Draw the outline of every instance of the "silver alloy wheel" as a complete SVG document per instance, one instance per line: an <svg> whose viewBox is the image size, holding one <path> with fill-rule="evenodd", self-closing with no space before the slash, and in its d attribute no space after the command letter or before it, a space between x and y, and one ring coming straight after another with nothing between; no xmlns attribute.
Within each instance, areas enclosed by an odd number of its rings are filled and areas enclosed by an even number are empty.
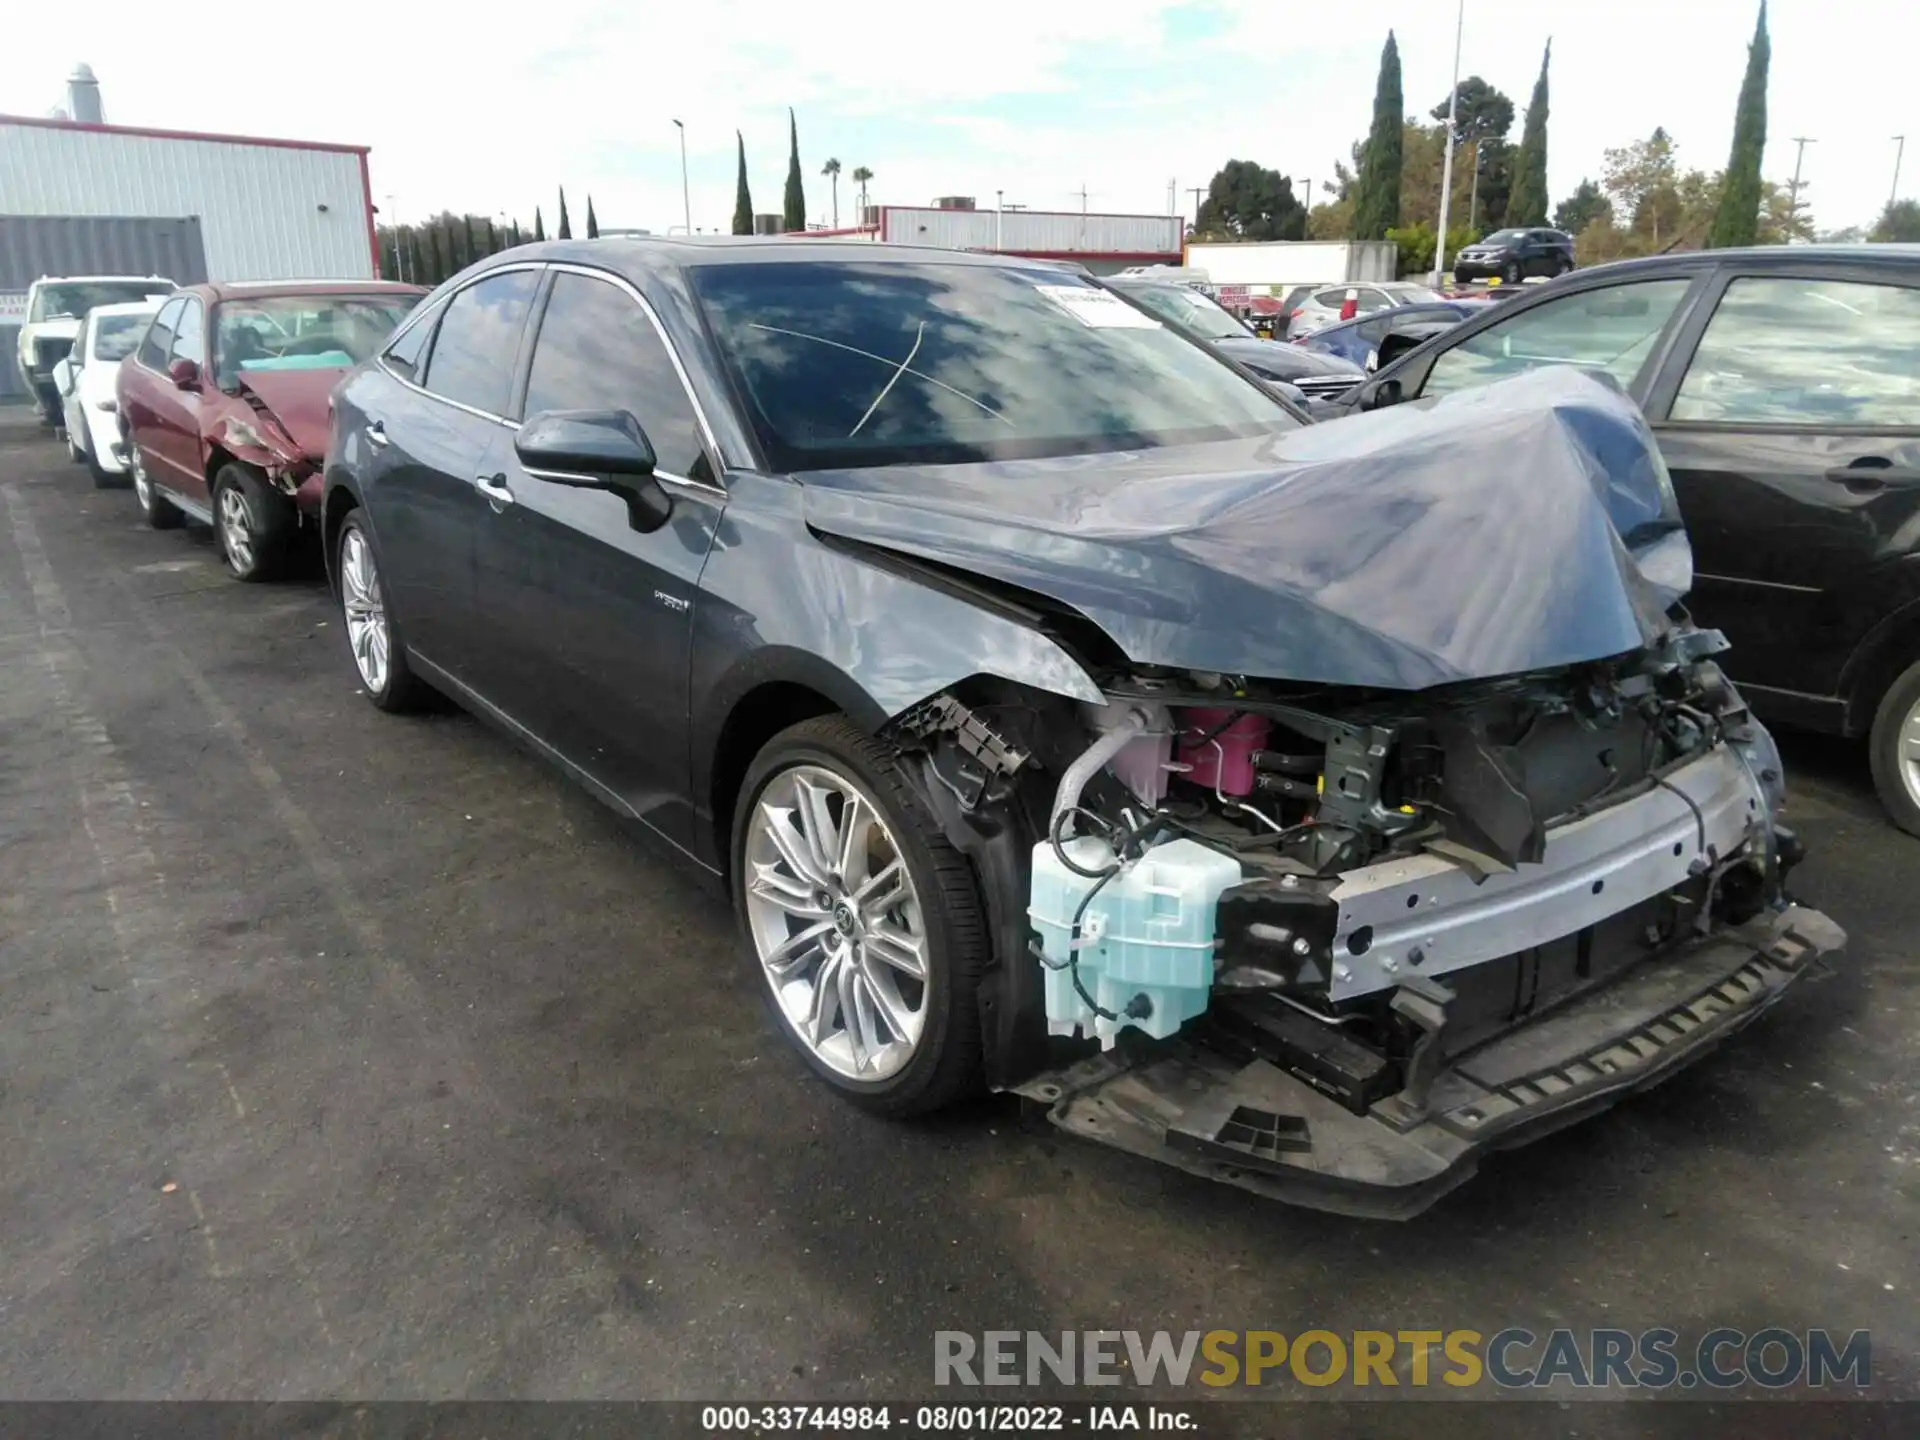
<svg viewBox="0 0 1920 1440"><path fill-rule="evenodd" d="M252 519L245 495L238 485L228 485L220 491L219 522L221 542L231 566L237 573L245 574L253 570L255 559Z"/></svg>
<svg viewBox="0 0 1920 1440"><path fill-rule="evenodd" d="M927 934L921 904L901 851L871 796L850 779L820 765L804 764L782 771L769 780L751 814L744 852L747 916L756 952L783 1016L793 1033L821 1063L837 1074L858 1081L885 1081L910 1063L924 1033L930 995Z"/></svg>
<svg viewBox="0 0 1920 1440"><path fill-rule="evenodd" d="M1916 699L1903 718L1898 738L1898 761L1900 777L1909 798L1916 806L1920 806L1920 699Z"/></svg>
<svg viewBox="0 0 1920 1440"><path fill-rule="evenodd" d="M143 459L138 449L129 440L130 466L137 499L143 511L152 511L154 498L151 483L146 471Z"/></svg>
<svg viewBox="0 0 1920 1440"><path fill-rule="evenodd" d="M349 528L340 551L342 601L349 638L358 672L370 694L383 694L390 674L390 634L379 577L370 545L358 528Z"/></svg>

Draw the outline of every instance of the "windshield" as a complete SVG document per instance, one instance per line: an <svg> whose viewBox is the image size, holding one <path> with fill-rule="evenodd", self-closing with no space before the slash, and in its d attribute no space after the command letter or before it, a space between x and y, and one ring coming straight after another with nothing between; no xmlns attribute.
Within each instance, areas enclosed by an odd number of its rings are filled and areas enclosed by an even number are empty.
<svg viewBox="0 0 1920 1440"><path fill-rule="evenodd" d="M1518 229L1503 229L1487 236L1478 243L1488 246L1508 245L1519 241L1524 237L1525 231Z"/></svg>
<svg viewBox="0 0 1920 1440"><path fill-rule="evenodd" d="M61 282L44 285L36 292L28 323L61 318L79 318L95 307L143 300L153 294L165 294L173 288L170 280L150 280Z"/></svg>
<svg viewBox="0 0 1920 1440"><path fill-rule="evenodd" d="M1153 286L1115 285L1115 289L1159 318L1188 334L1202 340L1247 338L1254 334L1248 327L1205 294L1185 286Z"/></svg>
<svg viewBox="0 0 1920 1440"><path fill-rule="evenodd" d="M93 357L105 361L119 361L131 354L148 328L154 312L96 316L93 322Z"/></svg>
<svg viewBox="0 0 1920 1440"><path fill-rule="evenodd" d="M1386 288L1399 304L1433 303L1443 301L1444 297L1435 290L1427 286L1402 283L1397 283Z"/></svg>
<svg viewBox="0 0 1920 1440"><path fill-rule="evenodd" d="M214 357L217 385L230 390L242 373L263 370L349 368L375 353L418 300L413 296L294 296L223 302L217 311Z"/></svg>
<svg viewBox="0 0 1920 1440"><path fill-rule="evenodd" d="M1083 277L1059 271L983 265L796 262L711 264L692 268L691 279L730 375L771 464L784 470L959 462L1107 452L1287 432L1299 424L1276 399L1195 345Z"/></svg>

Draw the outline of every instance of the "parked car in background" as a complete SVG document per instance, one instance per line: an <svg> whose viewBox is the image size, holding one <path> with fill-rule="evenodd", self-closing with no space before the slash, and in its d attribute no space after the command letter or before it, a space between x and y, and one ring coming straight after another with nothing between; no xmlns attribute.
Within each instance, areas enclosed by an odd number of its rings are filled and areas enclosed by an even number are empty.
<svg viewBox="0 0 1920 1440"><path fill-rule="evenodd" d="M83 316L97 306L164 298L175 288L173 281L162 277L85 276L81 277L43 277L29 286L25 319L17 336L16 364L21 380L34 401L42 423L50 427L60 424L63 406L53 375L54 366L71 351Z"/></svg>
<svg viewBox="0 0 1920 1440"><path fill-rule="evenodd" d="M1286 316L1285 337L1294 339L1342 322L1400 306L1440 302L1445 298L1429 286L1418 282L1397 281L1372 283L1344 283L1314 288L1298 300Z"/></svg>
<svg viewBox="0 0 1920 1440"><path fill-rule="evenodd" d="M158 310L159 302L144 301L93 307L83 318L71 352L54 365L54 378L62 403L69 458L87 465L97 487L116 483L126 468L119 442L117 383L120 364L135 348Z"/></svg>
<svg viewBox="0 0 1920 1440"><path fill-rule="evenodd" d="M1896 824L1920 836L1920 248L1805 245L1691 253L1620 262L1571 275L1508 301L1389 364L1344 403L1357 410L1451 394L1538 366L1572 365L1607 374L1637 400L1657 435L1690 534L1698 571L1689 606L1701 624L1722 629L1734 644L1724 664L1760 713L1812 729L1867 739L1877 792Z"/></svg>
<svg viewBox="0 0 1920 1440"><path fill-rule="evenodd" d="M169 529L189 517L214 526L229 570L244 581L276 576L301 525L318 512L330 390L346 370L376 352L426 290L419 286L355 280L212 284L186 288L164 303L117 379L120 420L138 503L149 526Z"/></svg>
<svg viewBox="0 0 1920 1440"><path fill-rule="evenodd" d="M1476 299L1449 299L1440 301L1411 304L1380 311L1303 335L1292 343L1311 352L1335 356L1370 371L1378 367L1382 342L1387 335L1426 339L1475 314L1492 302Z"/></svg>
<svg viewBox="0 0 1920 1440"><path fill-rule="evenodd" d="M1530 277L1553 277L1575 269L1574 240L1567 232L1543 227L1501 229L1462 249L1455 257L1452 271L1456 284L1476 279L1495 278L1512 285Z"/></svg>
<svg viewBox="0 0 1920 1440"><path fill-rule="evenodd" d="M1142 281L1116 277L1105 283L1159 319L1211 349L1246 367L1260 378L1292 385L1310 402L1348 393L1366 374L1359 366L1335 356L1311 354L1292 346L1258 337L1253 330L1202 292L1180 283Z"/></svg>
<svg viewBox="0 0 1920 1440"><path fill-rule="evenodd" d="M1518 377L1496 395L1310 427L1259 384L1086 276L999 256L882 245L699 240L537 243L479 263L444 285L335 392L322 525L352 665L372 704L401 711L438 689L504 729L729 889L753 986L798 1059L847 1099L889 1115L929 1112L987 1084L1042 1100L1063 1129L1253 1190L1348 1212L1408 1216L1470 1176L1480 1154L1551 1130L1659 1081L1761 1013L1845 939L1827 918L1787 903L1781 882L1801 848L1781 822L1779 758L1678 608L1687 544L1641 417L1619 392L1570 373Z"/></svg>

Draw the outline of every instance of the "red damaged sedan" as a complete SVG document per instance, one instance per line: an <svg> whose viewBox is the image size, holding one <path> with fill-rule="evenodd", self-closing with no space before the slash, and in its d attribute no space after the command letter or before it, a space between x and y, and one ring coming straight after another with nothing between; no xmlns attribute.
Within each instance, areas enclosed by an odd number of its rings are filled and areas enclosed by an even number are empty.
<svg viewBox="0 0 1920 1440"><path fill-rule="evenodd" d="M178 291L160 308L139 347L121 367L117 387L121 430L138 503L149 526L168 529L191 517L214 527L229 569L241 580L270 579L279 572L301 526L317 521L331 389L344 372L375 352L426 291L418 286L372 281L201 284Z"/></svg>

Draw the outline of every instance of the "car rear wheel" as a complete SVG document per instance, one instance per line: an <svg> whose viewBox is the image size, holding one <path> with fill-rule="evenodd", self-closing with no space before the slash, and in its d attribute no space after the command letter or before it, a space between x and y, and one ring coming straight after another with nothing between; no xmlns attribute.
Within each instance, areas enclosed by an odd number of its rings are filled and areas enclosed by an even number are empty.
<svg viewBox="0 0 1920 1440"><path fill-rule="evenodd" d="M147 470L143 456L137 446L128 440L129 463L136 500L147 525L154 529L178 528L183 522L182 513L169 501L158 493Z"/></svg>
<svg viewBox="0 0 1920 1440"><path fill-rule="evenodd" d="M988 949L980 899L970 868L915 795L893 752L838 715L804 721L775 737L752 763L734 814L732 868L735 911L775 1024L814 1072L855 1103L878 1113L901 1116L936 1110L978 1087L981 1033L975 994Z"/></svg>
<svg viewBox="0 0 1920 1440"><path fill-rule="evenodd" d="M232 574L241 581L256 582L277 578L285 569L286 557L299 521L292 502L271 488L257 472L236 463L223 466L216 476L213 496L216 531L223 556Z"/></svg>
<svg viewBox="0 0 1920 1440"><path fill-rule="evenodd" d="M1909 834L1920 838L1920 663L1915 663L1897 678L1879 705L1869 739L1871 769L1878 795L1894 823Z"/></svg>
<svg viewBox="0 0 1920 1440"><path fill-rule="evenodd" d="M1504 283L1519 283L1522 278L1522 269L1518 261L1508 261L1502 268L1501 274Z"/></svg>
<svg viewBox="0 0 1920 1440"><path fill-rule="evenodd" d="M357 672L369 698L382 710L397 713L424 708L431 701L432 690L411 671L396 622L388 606L377 551L362 514L358 510L348 513L337 536L336 567L346 635Z"/></svg>

